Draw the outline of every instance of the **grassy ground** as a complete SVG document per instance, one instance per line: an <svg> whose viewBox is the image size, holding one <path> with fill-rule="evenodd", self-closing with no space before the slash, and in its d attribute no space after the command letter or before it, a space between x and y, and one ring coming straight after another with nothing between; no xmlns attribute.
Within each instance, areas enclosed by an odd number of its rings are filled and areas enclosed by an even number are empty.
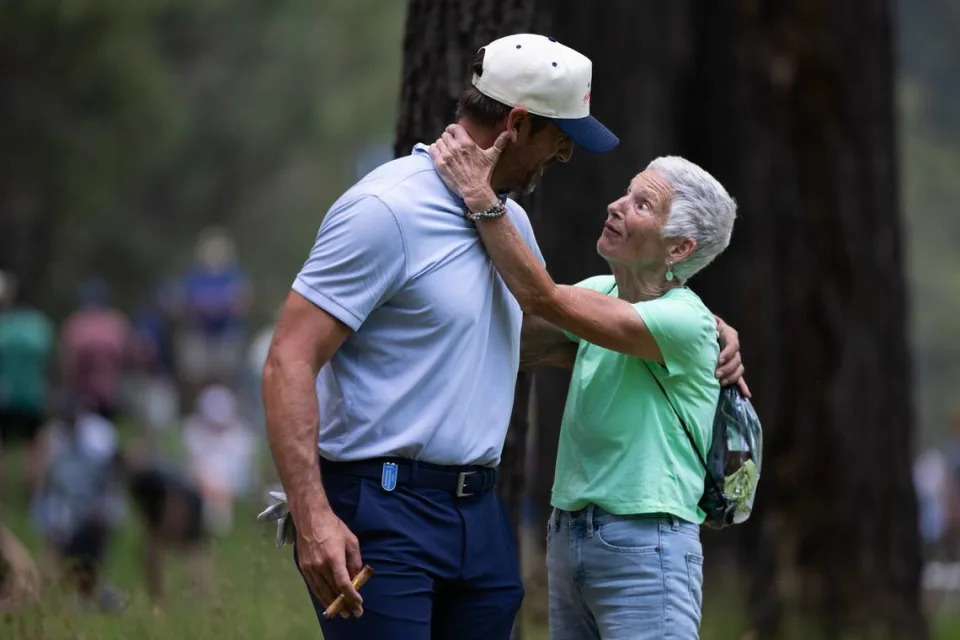
<svg viewBox="0 0 960 640"><path fill-rule="evenodd" d="M48 586L39 605L25 612L0 618L0 638L14 640L102 639L107 640L156 640L224 638L248 639L319 638L318 626L308 597L293 566L290 549L276 550L272 526L259 525L253 520L261 504L253 502L240 506L234 531L213 542L214 575L212 592L204 598L197 597L186 585L184 559L175 557L167 566L167 598L159 605L151 604L143 591L138 558L140 527L133 517L116 537L106 570L109 579L129 597L129 606L120 616L77 611L72 598ZM706 587L702 640L739 640L745 637L745 621L736 583L715 578ZM0 518L29 547L37 559L41 554L40 542L26 514L24 500L16 493L21 456L7 451L0 464ZM547 634L542 619L544 595L536 580L529 580L524 619L525 640L546 640ZM933 637L944 640L960 638L960 611L945 612L933 621ZM525 571L536 574L537 562L529 561ZM794 634L798 637L811 638L810 634ZM524 542L530 546L532 536Z"/></svg>

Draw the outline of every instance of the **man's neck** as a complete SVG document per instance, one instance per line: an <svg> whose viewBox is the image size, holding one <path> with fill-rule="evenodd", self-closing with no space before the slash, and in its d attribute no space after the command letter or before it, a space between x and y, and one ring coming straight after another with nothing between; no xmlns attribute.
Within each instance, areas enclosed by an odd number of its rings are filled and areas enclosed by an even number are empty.
<svg viewBox="0 0 960 640"><path fill-rule="evenodd" d="M484 149L490 148L495 142L497 138L503 130L503 127L491 128L478 125L465 118L460 118L457 123L462 126L478 146ZM491 185L495 192L500 193L508 190L514 187L504 175L501 167L499 164L494 169L491 179Z"/></svg>

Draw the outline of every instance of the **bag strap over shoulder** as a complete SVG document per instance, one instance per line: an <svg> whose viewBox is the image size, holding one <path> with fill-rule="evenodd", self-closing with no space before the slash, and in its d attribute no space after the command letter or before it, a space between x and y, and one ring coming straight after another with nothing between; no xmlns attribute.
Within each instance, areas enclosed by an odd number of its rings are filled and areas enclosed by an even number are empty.
<svg viewBox="0 0 960 640"><path fill-rule="evenodd" d="M698 458L705 471L709 471L706 464L705 460L695 442L690 431L685 422L669 397L662 383L656 375L649 361L643 360L650 372L651 376L657 384L674 413L678 419L686 435Z"/></svg>
<svg viewBox="0 0 960 640"><path fill-rule="evenodd" d="M652 377L664 395L667 402L677 417L680 424L705 472L705 475L709 482L713 485L713 489L722 493L722 489L714 478L707 465L704 458L696 444L690 431L685 422L668 395L664 386L657 376L651 364L648 360L644 361Z"/></svg>
<svg viewBox="0 0 960 640"><path fill-rule="evenodd" d="M721 491L721 489L710 471L685 422L668 395L665 388L655 373L653 368L648 360L643 360L647 367L652 377L662 392L669 405L678 419L683 430L686 435L704 470L707 477L715 490ZM615 283L606 293L611 296L616 287Z"/></svg>

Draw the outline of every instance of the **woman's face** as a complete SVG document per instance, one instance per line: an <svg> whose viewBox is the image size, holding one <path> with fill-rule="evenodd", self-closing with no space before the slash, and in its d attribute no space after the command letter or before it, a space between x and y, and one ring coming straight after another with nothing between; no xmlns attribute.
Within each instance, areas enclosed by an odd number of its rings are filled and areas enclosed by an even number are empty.
<svg viewBox="0 0 960 640"><path fill-rule="evenodd" d="M608 206L608 215L601 235L597 242L597 251L607 262L639 266L661 266L666 263L667 245L661 237L661 231L669 216L672 192L670 184L654 170L645 170L633 178L625 194Z"/></svg>

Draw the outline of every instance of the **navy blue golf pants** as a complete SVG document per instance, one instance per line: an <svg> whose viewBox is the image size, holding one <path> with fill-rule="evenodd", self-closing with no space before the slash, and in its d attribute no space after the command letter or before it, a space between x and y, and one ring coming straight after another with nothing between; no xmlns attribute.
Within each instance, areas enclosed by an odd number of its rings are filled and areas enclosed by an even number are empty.
<svg viewBox="0 0 960 640"><path fill-rule="evenodd" d="M523 594L515 543L504 508L494 489L466 497L456 497L453 493L439 489L398 485L393 491L384 490L375 479L323 472L323 482L333 511L359 539L362 561L374 568L374 575L361 590L364 612L361 618L324 620L322 604L310 594L325 640L508 640Z"/></svg>

